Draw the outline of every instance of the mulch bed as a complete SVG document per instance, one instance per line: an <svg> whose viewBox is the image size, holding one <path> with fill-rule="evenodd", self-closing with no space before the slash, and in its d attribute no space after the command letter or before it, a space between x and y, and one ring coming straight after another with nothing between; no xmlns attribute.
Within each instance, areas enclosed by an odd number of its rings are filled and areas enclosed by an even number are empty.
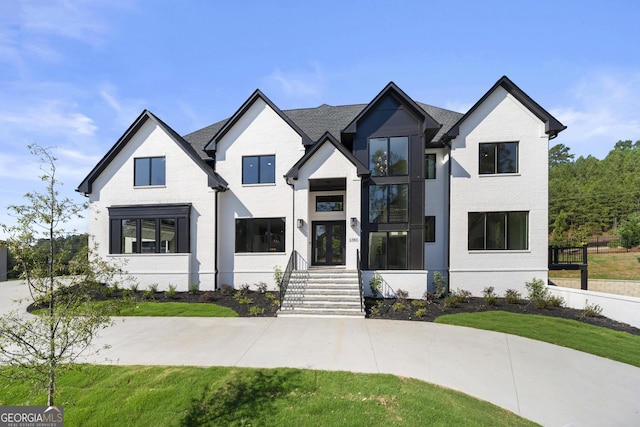
<svg viewBox="0 0 640 427"><path fill-rule="evenodd" d="M406 299L402 310L394 309L397 299L383 299L365 298L366 318L380 319L433 322L440 315L473 312L500 310L516 313L540 315L575 320L614 330L627 332L640 336L640 329L602 316L596 317L585 316L583 310L561 307L537 308L534 304L524 300L517 304L508 303L502 298L498 298L496 305L488 305L483 298L472 297L466 302L457 303L455 307L446 307L443 299L436 299L425 302L426 314L421 317L415 313L422 307L415 305L411 299ZM255 313L250 313L251 307L257 307L265 311L257 317L274 317L279 307L279 292L262 292L249 290L241 291L228 289L214 291L176 292L173 298L168 298L165 293L157 292L152 299L159 302L166 302L213 303L233 309L242 317L255 317ZM143 292L137 292L135 297L144 300ZM119 293L111 297L120 297ZM243 302L241 296L245 298Z"/></svg>

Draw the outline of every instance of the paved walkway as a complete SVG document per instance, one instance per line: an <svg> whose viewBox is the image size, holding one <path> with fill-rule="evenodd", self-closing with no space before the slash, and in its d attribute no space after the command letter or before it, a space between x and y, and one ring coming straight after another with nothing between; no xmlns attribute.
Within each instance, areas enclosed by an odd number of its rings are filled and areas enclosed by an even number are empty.
<svg viewBox="0 0 640 427"><path fill-rule="evenodd" d="M561 347L505 334L430 323L359 319L232 318L117 318L116 324L102 332L97 344L107 343L112 346L109 350L85 360L96 363L121 364L268 367L285 367L392 374L416 378L461 391L493 403L544 425L553 426L640 426L640 369L627 365ZM7 296L19 294L22 287L14 283L0 285L0 310L8 309Z"/></svg>

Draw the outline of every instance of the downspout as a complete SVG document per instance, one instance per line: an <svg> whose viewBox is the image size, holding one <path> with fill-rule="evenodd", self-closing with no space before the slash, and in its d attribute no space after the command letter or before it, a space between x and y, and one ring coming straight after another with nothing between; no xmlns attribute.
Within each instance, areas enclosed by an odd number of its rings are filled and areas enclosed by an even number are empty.
<svg viewBox="0 0 640 427"><path fill-rule="evenodd" d="M219 214L219 189L217 188L213 191L215 191L215 195L214 199L215 203L214 228L215 239L214 246L214 290L218 290L218 273L219 275L218 266L219 258L218 254L219 232L219 222L218 218Z"/></svg>
<svg viewBox="0 0 640 427"><path fill-rule="evenodd" d="M450 252L451 242L451 188L452 166L452 153L451 144L448 140L445 144L448 148L449 153L448 164L448 187L447 191L448 213L447 217L448 227L447 247L446 256L447 278L447 282L446 293L449 294L450 290L450 260L451 256Z"/></svg>
<svg viewBox="0 0 640 427"><path fill-rule="evenodd" d="M292 234L291 232L292 240L292 254L295 253L295 232L296 228L295 205L295 188L293 183L290 183L288 178L285 174L284 179L285 177L285 181L291 188L293 193L292 198ZM296 267L297 269L297 264Z"/></svg>

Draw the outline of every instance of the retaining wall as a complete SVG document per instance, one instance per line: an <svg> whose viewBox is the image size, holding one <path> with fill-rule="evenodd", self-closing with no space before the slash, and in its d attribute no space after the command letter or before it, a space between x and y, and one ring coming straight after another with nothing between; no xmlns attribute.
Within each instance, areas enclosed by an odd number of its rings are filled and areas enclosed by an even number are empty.
<svg viewBox="0 0 640 427"><path fill-rule="evenodd" d="M578 309L583 309L588 305L599 305L602 309L602 315L615 320L640 328L640 298L636 297L599 292L591 290L583 290L549 285L550 293L563 298L567 307Z"/></svg>
<svg viewBox="0 0 640 427"><path fill-rule="evenodd" d="M640 297L640 281L600 279L588 279L588 290L592 291L622 295L637 297ZM580 289L580 279L568 278L549 278L549 280L559 287L563 287L576 289Z"/></svg>

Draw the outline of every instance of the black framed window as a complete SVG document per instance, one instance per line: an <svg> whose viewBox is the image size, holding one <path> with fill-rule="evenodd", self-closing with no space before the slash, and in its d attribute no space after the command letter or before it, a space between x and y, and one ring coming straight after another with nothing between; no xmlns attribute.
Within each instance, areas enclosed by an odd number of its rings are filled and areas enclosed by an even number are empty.
<svg viewBox="0 0 640 427"><path fill-rule="evenodd" d="M327 195L325 196L316 196L316 212L327 212L342 211L344 210L343 195Z"/></svg>
<svg viewBox="0 0 640 427"><path fill-rule="evenodd" d="M114 254L189 253L190 223L190 205L155 205L149 206L115 207L109 208L110 224L110 253Z"/></svg>
<svg viewBox="0 0 640 427"><path fill-rule="evenodd" d="M518 173L518 142L504 142L500 143L481 143L479 146L479 174L499 174Z"/></svg>
<svg viewBox="0 0 640 427"><path fill-rule="evenodd" d="M516 211L512 212L468 212L468 250L528 250L528 219L529 213L524 211Z"/></svg>
<svg viewBox="0 0 640 427"><path fill-rule="evenodd" d="M236 219L235 232L235 253L256 252L285 252L285 218L249 218L247 219Z"/></svg>
<svg viewBox="0 0 640 427"><path fill-rule="evenodd" d="M369 269L396 270L403 270L408 268L408 233L405 231L396 231L394 232L378 231L369 233Z"/></svg>
<svg viewBox="0 0 640 427"><path fill-rule="evenodd" d="M369 168L373 176L408 175L408 169L409 137L403 136L401 137L377 138L373 138L369 140Z"/></svg>
<svg viewBox="0 0 640 427"><path fill-rule="evenodd" d="M436 217L434 216L425 216L425 242L428 243L432 243L436 241L435 234L435 229Z"/></svg>
<svg viewBox="0 0 640 427"><path fill-rule="evenodd" d="M260 156L246 156L242 157L242 184L254 184L275 183L275 155L264 155Z"/></svg>
<svg viewBox="0 0 640 427"><path fill-rule="evenodd" d="M436 179L436 154L431 153L429 154L425 154L425 165L424 178L427 179Z"/></svg>
<svg viewBox="0 0 640 427"><path fill-rule="evenodd" d="M134 186L141 186L166 185L166 161L165 157L147 157L143 158L134 158Z"/></svg>
<svg viewBox="0 0 640 427"><path fill-rule="evenodd" d="M397 223L408 222L408 184L387 184L383 185L371 185L369 188L369 223Z"/></svg>

